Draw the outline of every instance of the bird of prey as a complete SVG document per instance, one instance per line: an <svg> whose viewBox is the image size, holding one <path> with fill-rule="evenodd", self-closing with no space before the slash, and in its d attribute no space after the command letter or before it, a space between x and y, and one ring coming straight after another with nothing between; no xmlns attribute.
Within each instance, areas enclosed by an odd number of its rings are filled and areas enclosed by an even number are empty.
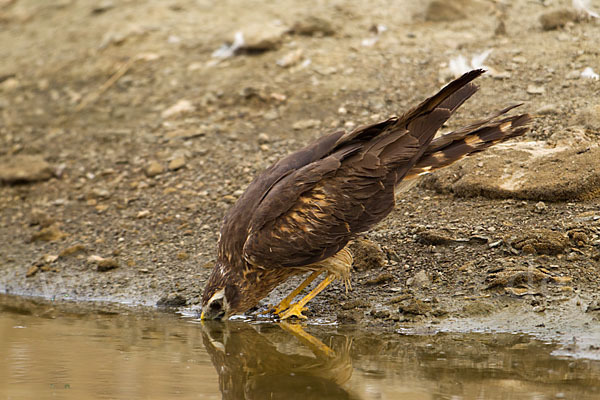
<svg viewBox="0 0 600 400"><path fill-rule="evenodd" d="M526 132L531 119L528 114L503 116L517 105L510 106L468 126L435 138L436 133L457 109L479 89L472 81L482 74L484 70L473 70L448 84L437 93L401 116L358 128L350 132L338 131L325 136L280 160L256 177L225 217L221 229L216 263L204 289L202 300L202 319L224 319L252 308L273 289L293 275L311 272L307 279L275 308L274 312L282 319L293 317L306 318L302 313L306 303L336 279L342 279L349 288L352 255L345 245L358 234L367 231L390 213L395 206L395 190L401 183L446 166L464 157ZM293 299L324 271L326 277L302 299L292 304Z"/></svg>

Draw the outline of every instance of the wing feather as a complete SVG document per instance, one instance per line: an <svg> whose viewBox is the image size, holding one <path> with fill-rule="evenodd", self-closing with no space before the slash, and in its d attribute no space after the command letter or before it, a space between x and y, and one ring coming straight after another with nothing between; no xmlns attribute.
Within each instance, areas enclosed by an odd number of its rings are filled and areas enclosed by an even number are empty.
<svg viewBox="0 0 600 400"><path fill-rule="evenodd" d="M244 235L242 258L251 264L263 267L298 267L315 263L331 256L343 248L354 235L369 229L387 215L394 208L394 187L418 161L431 143L437 131L458 107L476 91L478 87L469 83L484 71L478 70L466 74L448 85L435 95L402 116L359 128L347 134L337 136L334 144L329 139L330 151L323 150L319 158L312 158L307 154L303 155L304 164L298 162L267 187L253 208L245 210L252 215Z"/></svg>

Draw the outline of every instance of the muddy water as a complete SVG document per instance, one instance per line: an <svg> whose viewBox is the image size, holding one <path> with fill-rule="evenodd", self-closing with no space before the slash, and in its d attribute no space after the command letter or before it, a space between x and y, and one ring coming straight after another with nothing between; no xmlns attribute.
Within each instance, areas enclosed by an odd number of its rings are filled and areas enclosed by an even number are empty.
<svg viewBox="0 0 600 400"><path fill-rule="evenodd" d="M503 334L443 334L410 336L391 333L361 332L333 326L305 326L259 323L230 322L226 324L200 324L197 320L167 313L110 306L49 303L0 295L0 399L134 399L331 399L596 399L600 398L600 362L581 359L558 358L552 355L555 345L534 340L526 336Z"/></svg>

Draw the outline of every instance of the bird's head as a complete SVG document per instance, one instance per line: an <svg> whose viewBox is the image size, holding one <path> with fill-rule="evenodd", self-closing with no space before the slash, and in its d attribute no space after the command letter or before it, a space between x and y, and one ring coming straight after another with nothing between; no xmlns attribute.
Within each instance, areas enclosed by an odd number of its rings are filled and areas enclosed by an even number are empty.
<svg viewBox="0 0 600 400"><path fill-rule="evenodd" d="M239 299L239 290L231 276L226 273L227 270L221 262L217 262L208 280L203 293L202 300L202 310L201 319L218 320L225 320L238 311Z"/></svg>

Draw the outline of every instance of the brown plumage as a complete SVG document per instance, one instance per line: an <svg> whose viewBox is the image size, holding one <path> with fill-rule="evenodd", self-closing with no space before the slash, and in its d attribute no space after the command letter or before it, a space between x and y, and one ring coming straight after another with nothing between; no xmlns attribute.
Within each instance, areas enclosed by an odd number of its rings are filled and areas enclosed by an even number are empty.
<svg viewBox="0 0 600 400"><path fill-rule="evenodd" d="M400 182L448 165L466 156L526 132L530 118L527 114L499 118L516 106L508 107L479 122L434 139L435 134L449 118L478 88L471 81L482 74L483 70L474 70L453 81L436 94L400 117L394 117L382 122L358 128L348 133L341 131L324 136L302 149L280 160L257 177L226 215L221 230L217 261L203 293L203 311L207 318L221 318L245 311L254 306L274 288L290 276L308 271L326 270L341 275L330 267L349 241L357 234L368 230L390 213L395 203L394 191Z"/></svg>

